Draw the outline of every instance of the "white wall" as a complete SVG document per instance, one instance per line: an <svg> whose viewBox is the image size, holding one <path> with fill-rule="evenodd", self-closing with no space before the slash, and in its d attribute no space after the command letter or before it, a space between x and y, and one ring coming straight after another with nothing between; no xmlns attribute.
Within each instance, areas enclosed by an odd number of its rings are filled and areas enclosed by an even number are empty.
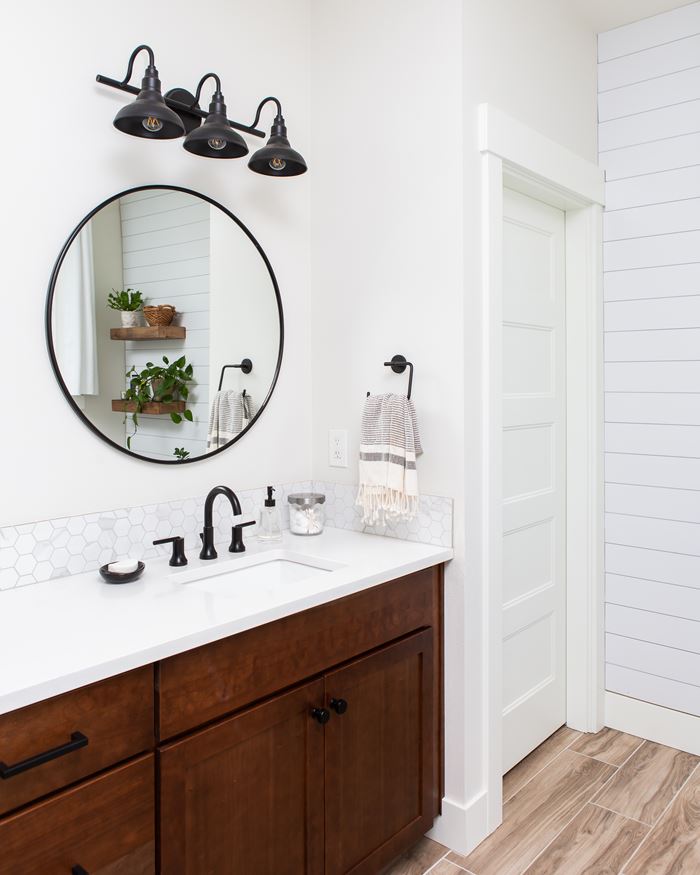
<svg viewBox="0 0 700 875"><path fill-rule="evenodd" d="M219 481L241 488L308 477L310 462L308 338L309 177L275 181L249 172L243 161L202 160L183 151L180 141L154 142L124 136L110 123L127 96L95 83L96 72L122 78L130 51L142 41L153 45L164 86L194 87L200 76L211 69L220 74L231 116L250 121L259 99L272 92L281 98L292 142L303 154L309 152L309 0L271 0L263 15L259 6L242 0L205 0L196 11L183 0L157 0L149 4L126 0L116 12L87 0L66 3L12 4L3 10L3 31L14 36L5 42L0 62L3 80L20 82L18 102L30 95L42 117L37 133L4 138L0 175L4 202L13 206L1 212L0 229L3 243L7 318L0 319L0 347L15 371L3 388L3 419L0 466L0 525L201 494ZM265 415L232 451L196 464L177 467L135 461L98 441L68 408L49 367L44 338L43 315L46 290L53 263L65 239L80 219L102 199L131 186L157 182L178 184L209 194L242 218L263 245L275 269L283 295L288 339L281 378ZM264 142L250 137L251 150ZM145 67L143 55L138 60L139 76ZM279 434L284 434L284 452L279 451ZM268 128L271 122L269 107L263 120ZM31 45L32 62L27 64L27 46Z"/></svg>
<svg viewBox="0 0 700 875"><path fill-rule="evenodd" d="M456 560L449 566L446 584L447 796L450 804L437 835L455 847L471 845L486 831L484 789L487 739L483 735L484 696L488 679L484 673L483 572L480 553L483 452L480 440L482 396L480 278L481 225L476 105L488 100L586 158L595 157L595 38L592 30L576 24L554 0L520 3L514 1L448 0L440 3L316 0L312 4L312 273L313 477L355 482L360 414L366 391L402 391L406 381L381 365L396 352L415 362L414 396L426 451L418 462L421 491L454 496ZM351 466L345 470L327 466L327 429L347 428Z"/></svg>
<svg viewBox="0 0 700 875"><path fill-rule="evenodd" d="M599 35L599 111L600 163L606 170L605 265L606 510L607 690L700 716L700 457L700 166L700 68L696 65L700 46L700 4L695 4Z"/></svg>

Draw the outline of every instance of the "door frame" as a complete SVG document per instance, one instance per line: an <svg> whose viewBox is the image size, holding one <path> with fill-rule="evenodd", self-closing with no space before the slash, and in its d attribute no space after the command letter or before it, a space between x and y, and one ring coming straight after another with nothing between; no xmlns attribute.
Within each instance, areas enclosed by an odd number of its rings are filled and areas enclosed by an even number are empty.
<svg viewBox="0 0 700 875"><path fill-rule="evenodd" d="M479 148L481 160L483 252L482 261L483 352L483 501L484 527L481 547L485 590L485 710L487 827L492 832L502 821L502 410L502 250L503 188L508 187L565 211L566 222L567 454L566 532L567 536L567 724L580 731L595 732L603 726L604 705L603 477L602 282L602 208L604 201L604 175L599 168L490 105L479 106Z"/></svg>

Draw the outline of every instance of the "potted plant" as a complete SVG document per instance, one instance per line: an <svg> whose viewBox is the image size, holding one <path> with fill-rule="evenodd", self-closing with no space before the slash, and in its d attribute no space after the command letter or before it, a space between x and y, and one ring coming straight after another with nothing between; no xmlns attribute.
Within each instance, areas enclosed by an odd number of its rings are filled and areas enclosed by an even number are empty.
<svg viewBox="0 0 700 875"><path fill-rule="evenodd" d="M176 401L186 402L189 394L188 383L193 382L193 365L186 362L186 357L182 356L173 362L163 355L163 366L148 362L143 370L138 371L134 365L125 373L129 383L123 394L123 400L134 403L130 413L134 428L126 442L127 448L131 449L131 441L138 429L139 417L146 404L153 402L169 403ZM192 411L186 408L181 413L174 411L169 413L171 420L178 425L185 419L190 422L194 421ZM125 422L129 414L125 414Z"/></svg>
<svg viewBox="0 0 700 875"><path fill-rule="evenodd" d="M142 309L144 304L144 300L140 291L129 288L127 289L118 291L112 288L112 292L108 295L107 304L109 308L120 312L121 321L122 327L137 327L139 324L139 313Z"/></svg>

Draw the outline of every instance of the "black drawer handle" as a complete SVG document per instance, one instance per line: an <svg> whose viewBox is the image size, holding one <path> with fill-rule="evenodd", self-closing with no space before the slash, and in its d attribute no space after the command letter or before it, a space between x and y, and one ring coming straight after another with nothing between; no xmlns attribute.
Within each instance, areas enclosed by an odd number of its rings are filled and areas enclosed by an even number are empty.
<svg viewBox="0 0 700 875"><path fill-rule="evenodd" d="M323 708L313 708L310 713L312 718L318 722L319 724L324 725L329 721L330 717L330 713L327 709Z"/></svg>
<svg viewBox="0 0 700 875"><path fill-rule="evenodd" d="M339 715L345 714L348 708L348 704L346 700L341 698L331 698L330 703L330 707Z"/></svg>
<svg viewBox="0 0 700 875"><path fill-rule="evenodd" d="M0 779L7 779L28 770L70 753L88 745L88 738L82 732L72 732L70 742L69 742L29 758L13 765L7 765L3 762L0 762Z"/></svg>
<svg viewBox="0 0 700 875"><path fill-rule="evenodd" d="M86 869L80 865L74 865L71 870L71 875L89 875Z"/></svg>

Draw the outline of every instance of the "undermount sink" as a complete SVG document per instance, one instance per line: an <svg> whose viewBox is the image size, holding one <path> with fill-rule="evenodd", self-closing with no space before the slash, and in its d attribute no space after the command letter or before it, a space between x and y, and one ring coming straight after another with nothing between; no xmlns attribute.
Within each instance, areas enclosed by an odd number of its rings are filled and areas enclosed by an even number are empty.
<svg viewBox="0 0 700 875"><path fill-rule="evenodd" d="M197 590L219 594L232 593L248 586L262 587L269 590L281 585L290 584L342 568L342 563L304 555L289 550L281 549L243 558L213 560L210 567L200 567L172 575L176 581Z"/></svg>

